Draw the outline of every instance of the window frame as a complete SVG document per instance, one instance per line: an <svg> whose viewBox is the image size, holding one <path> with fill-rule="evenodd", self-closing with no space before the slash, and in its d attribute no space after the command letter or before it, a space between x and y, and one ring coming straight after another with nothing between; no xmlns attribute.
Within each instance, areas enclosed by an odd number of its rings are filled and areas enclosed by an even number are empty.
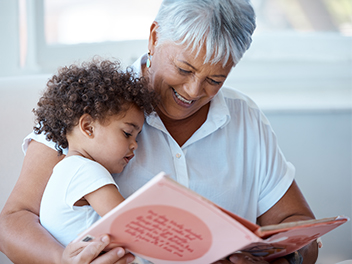
<svg viewBox="0 0 352 264"><path fill-rule="evenodd" d="M343 36L337 33L306 33L291 31L279 31L275 32L254 32L252 45L238 65L232 70L224 85L232 87L250 95L262 107L269 110L278 109L334 109L352 109L352 74L350 70L352 66L352 37ZM41 72L52 73L60 66L92 58L95 55L111 58L118 58L124 66L130 65L143 54L147 52L147 40L116 41L97 43L90 43L70 45L47 45L45 41L44 18L44 0L32 1L35 12L34 16L35 20L36 63L39 67Z"/></svg>

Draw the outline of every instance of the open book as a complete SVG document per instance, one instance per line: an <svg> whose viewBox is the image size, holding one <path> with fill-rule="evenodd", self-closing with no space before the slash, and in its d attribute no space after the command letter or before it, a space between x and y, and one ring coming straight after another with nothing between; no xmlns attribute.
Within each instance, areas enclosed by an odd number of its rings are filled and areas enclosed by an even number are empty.
<svg viewBox="0 0 352 264"><path fill-rule="evenodd" d="M261 227L221 208L208 200L176 182L161 172L133 194L80 235L75 241L81 240L88 241L94 237L107 233L111 235L113 243L120 245L136 255L157 264L179 263L198 264L211 263L223 258L237 251L248 251L257 256L263 256L267 261L290 253L301 248L312 241L349 220L347 217L336 217L324 219L295 222Z"/></svg>

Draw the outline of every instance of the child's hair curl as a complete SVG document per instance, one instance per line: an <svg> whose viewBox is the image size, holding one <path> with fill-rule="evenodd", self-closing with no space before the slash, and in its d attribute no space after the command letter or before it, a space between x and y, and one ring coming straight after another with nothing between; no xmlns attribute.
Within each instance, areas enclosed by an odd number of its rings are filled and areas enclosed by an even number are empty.
<svg viewBox="0 0 352 264"><path fill-rule="evenodd" d="M154 92L148 89L147 82L142 78L136 78L132 70L121 71L119 61L102 60L98 58L94 58L91 62L85 62L81 64L73 65L59 69L58 74L53 76L48 82L45 92L39 100L37 109L32 109L36 117L36 125L34 128L35 133L39 134L44 132L47 140L51 140L56 143L56 148L60 155L63 149L68 147L68 142L66 136L78 123L80 117L84 114L88 114L95 120L102 122L110 115L118 114L126 110L132 105L136 106L147 114L150 114L154 109L156 102L156 97Z"/></svg>

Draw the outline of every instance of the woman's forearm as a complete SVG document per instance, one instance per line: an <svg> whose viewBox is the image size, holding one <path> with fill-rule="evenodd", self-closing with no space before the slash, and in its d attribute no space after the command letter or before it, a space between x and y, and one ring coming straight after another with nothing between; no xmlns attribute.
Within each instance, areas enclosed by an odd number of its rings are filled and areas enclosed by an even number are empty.
<svg viewBox="0 0 352 264"><path fill-rule="evenodd" d="M20 211L12 213L3 212L0 217L0 250L9 257L10 260L15 263L47 263L60 263L63 250L64 250L63 246L59 243L40 225L38 216L28 211Z"/></svg>
<svg viewBox="0 0 352 264"><path fill-rule="evenodd" d="M64 157L58 155L56 151L36 141L32 141L29 145L23 164L20 175L0 215L0 250L8 256L14 263L55 263L59 263L63 248L50 234L47 230L40 225L39 218L39 214L41 199L46 185L51 175L53 167Z"/></svg>
<svg viewBox="0 0 352 264"><path fill-rule="evenodd" d="M299 250L303 258L303 264L311 264L316 263L318 255L318 244L316 241L316 240Z"/></svg>
<svg viewBox="0 0 352 264"><path fill-rule="evenodd" d="M269 210L258 219L259 224L263 226L265 225L276 224L286 222L292 222L302 220L306 220L315 219L314 215L309 206L298 187L298 186L294 180L291 186L283 197ZM303 263L315 263L318 255L318 247L316 242L312 242L300 250L300 252L303 257ZM287 263L286 259L282 258L272 263Z"/></svg>

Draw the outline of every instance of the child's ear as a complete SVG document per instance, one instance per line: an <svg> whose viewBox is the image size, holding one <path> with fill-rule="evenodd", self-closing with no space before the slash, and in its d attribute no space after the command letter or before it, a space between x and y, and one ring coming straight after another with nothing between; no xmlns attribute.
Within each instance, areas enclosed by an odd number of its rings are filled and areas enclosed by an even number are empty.
<svg viewBox="0 0 352 264"><path fill-rule="evenodd" d="M85 114L81 116L79 120L79 126L80 130L84 135L90 137L88 138L93 138L94 136L94 121L92 117L88 114Z"/></svg>

